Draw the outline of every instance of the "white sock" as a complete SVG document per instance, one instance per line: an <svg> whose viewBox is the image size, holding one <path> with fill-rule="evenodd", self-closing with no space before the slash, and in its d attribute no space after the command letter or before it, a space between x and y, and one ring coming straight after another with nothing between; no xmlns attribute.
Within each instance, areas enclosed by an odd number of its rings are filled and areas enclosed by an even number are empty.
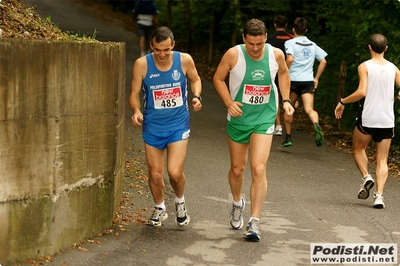
<svg viewBox="0 0 400 266"><path fill-rule="evenodd" d="M242 204L242 200L238 201L240 202L233 201L233 203L235 206L242 207L243 203Z"/></svg>
<svg viewBox="0 0 400 266"><path fill-rule="evenodd" d="M253 216L251 216L249 220L250 223L252 220L259 221L259 218L257 218Z"/></svg>
<svg viewBox="0 0 400 266"><path fill-rule="evenodd" d="M160 204L155 204L156 209L157 208L160 208L164 210L166 209L165 202L164 201Z"/></svg>
<svg viewBox="0 0 400 266"><path fill-rule="evenodd" d="M184 195L180 198L179 199L176 195L175 198L175 203L181 203L185 202L185 198Z"/></svg>

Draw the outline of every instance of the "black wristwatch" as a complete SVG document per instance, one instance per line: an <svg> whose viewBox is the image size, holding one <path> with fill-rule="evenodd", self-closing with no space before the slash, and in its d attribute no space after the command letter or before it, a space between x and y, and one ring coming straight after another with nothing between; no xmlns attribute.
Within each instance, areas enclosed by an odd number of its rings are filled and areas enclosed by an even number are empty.
<svg viewBox="0 0 400 266"><path fill-rule="evenodd" d="M288 102L291 104L291 100L289 99L285 99L281 102L283 103Z"/></svg>
<svg viewBox="0 0 400 266"><path fill-rule="evenodd" d="M201 104L202 102L202 97L197 95L194 95L193 98L197 98L200 102Z"/></svg>

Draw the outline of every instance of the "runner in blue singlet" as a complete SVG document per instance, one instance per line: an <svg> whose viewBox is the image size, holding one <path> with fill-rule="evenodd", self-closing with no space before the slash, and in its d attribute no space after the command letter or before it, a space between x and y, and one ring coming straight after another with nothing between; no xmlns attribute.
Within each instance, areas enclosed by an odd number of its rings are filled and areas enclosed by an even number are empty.
<svg viewBox="0 0 400 266"><path fill-rule="evenodd" d="M170 182L175 192L176 225L181 226L186 226L190 220L186 207L184 191L186 176L183 172L183 167L187 151L188 140L190 131L189 118L189 109L187 100L188 94L187 77L190 81L193 97L191 101L194 111L200 111L202 106L201 92L202 88L201 80L198 74L192 57L186 53L180 53L173 50L175 44L173 34L168 27L160 27L153 31L150 45L154 52L138 59L134 62L129 103L133 113L132 120L133 126L142 126L146 157L149 171L149 185L155 204L152 216L148 219L147 224L153 226L161 226L163 221L168 218L164 200L164 163L165 151L168 150L167 163L167 170ZM143 92L143 114L142 112L139 98L141 89Z"/></svg>

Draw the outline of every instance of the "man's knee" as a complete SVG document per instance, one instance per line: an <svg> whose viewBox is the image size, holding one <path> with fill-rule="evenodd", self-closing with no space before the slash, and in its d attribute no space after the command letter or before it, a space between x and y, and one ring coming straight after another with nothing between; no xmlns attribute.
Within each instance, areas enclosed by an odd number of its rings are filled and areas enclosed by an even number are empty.
<svg viewBox="0 0 400 266"><path fill-rule="evenodd" d="M262 164L261 165L253 167L252 168L252 174L253 180L257 181L261 181L265 179L266 175L266 165Z"/></svg>
<svg viewBox="0 0 400 266"><path fill-rule="evenodd" d="M179 182L183 175L183 168L179 167L170 167L172 168L168 169L168 175L170 179L171 180L175 182Z"/></svg>
<svg viewBox="0 0 400 266"><path fill-rule="evenodd" d="M230 171L234 178L235 177L241 177L243 175L245 168L244 166L240 167L241 166L232 166L230 170Z"/></svg>

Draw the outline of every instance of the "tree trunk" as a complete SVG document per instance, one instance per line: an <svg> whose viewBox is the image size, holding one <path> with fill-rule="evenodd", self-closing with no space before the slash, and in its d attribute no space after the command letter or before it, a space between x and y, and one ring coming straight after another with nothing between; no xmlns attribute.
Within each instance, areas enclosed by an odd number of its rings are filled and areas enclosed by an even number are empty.
<svg viewBox="0 0 400 266"><path fill-rule="evenodd" d="M213 45L214 27L215 21L213 17L212 17L210 21L209 28L209 46L208 61L208 65L210 66L212 65L213 57Z"/></svg>
<svg viewBox="0 0 400 266"><path fill-rule="evenodd" d="M168 0L167 5L167 25L170 29L171 27L171 22L172 12L172 8L173 0Z"/></svg>
<svg viewBox="0 0 400 266"><path fill-rule="evenodd" d="M190 2L189 0L185 0L184 3L184 8L186 15L186 50L189 54L191 50L191 15Z"/></svg>

